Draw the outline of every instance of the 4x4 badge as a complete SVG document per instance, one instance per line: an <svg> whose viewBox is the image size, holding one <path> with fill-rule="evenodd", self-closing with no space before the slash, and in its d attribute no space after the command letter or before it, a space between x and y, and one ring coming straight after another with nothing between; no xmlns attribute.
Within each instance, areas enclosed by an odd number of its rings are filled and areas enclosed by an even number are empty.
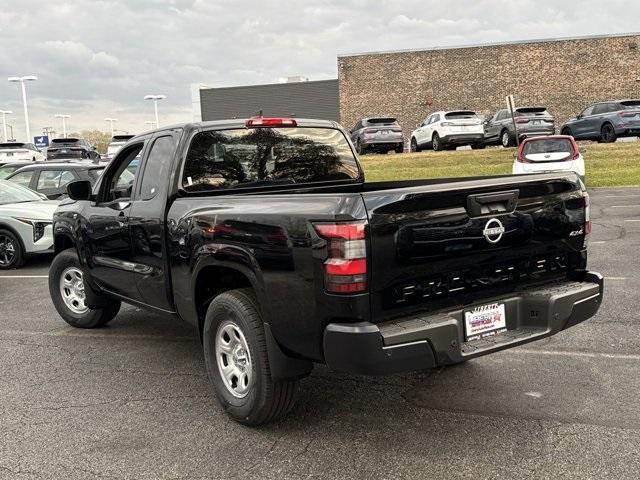
<svg viewBox="0 0 640 480"><path fill-rule="evenodd" d="M488 220L484 227L483 234L487 241L494 244L499 242L505 232L505 229L502 223L497 218L493 218Z"/></svg>

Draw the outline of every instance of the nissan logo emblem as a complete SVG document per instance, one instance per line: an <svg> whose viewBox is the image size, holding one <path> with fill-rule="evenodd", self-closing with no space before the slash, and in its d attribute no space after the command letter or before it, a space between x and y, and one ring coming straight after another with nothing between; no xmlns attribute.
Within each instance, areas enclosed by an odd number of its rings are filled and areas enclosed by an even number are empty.
<svg viewBox="0 0 640 480"><path fill-rule="evenodd" d="M493 219L488 220L484 227L483 234L487 241L494 244L499 242L505 232L505 229L501 221L495 218L491 218Z"/></svg>

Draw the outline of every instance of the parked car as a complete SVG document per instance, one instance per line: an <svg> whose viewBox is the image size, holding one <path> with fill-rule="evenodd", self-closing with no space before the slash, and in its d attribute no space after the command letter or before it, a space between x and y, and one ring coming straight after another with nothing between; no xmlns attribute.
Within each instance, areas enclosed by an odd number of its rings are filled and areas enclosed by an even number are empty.
<svg viewBox="0 0 640 480"><path fill-rule="evenodd" d="M36 162L45 160L45 156L31 143L11 142L0 143L0 162L22 161L23 160Z"/></svg>
<svg viewBox="0 0 640 480"><path fill-rule="evenodd" d="M464 110L434 112L428 117L412 132L410 141L411 151L419 151L425 148L432 148L436 151L470 144L474 148L484 148L484 134L482 117L474 111Z"/></svg>
<svg viewBox="0 0 640 480"><path fill-rule="evenodd" d="M577 173L584 181L585 173L585 164L580 150L573 137L560 135L527 138L520 145L513 164L513 174L519 174L564 171L571 171Z"/></svg>
<svg viewBox="0 0 640 480"><path fill-rule="evenodd" d="M104 166L95 165L91 163L62 163L46 162L44 163L25 166L18 169L6 177L6 180L13 182L43 194L50 199L57 199L66 195L66 188L69 183L79 180L87 180L93 185L102 172Z"/></svg>
<svg viewBox="0 0 640 480"><path fill-rule="evenodd" d="M74 138L58 138L52 140L50 145L47 150L47 161L74 160L87 160L100 161L100 155L96 152L94 147L90 143L84 139Z"/></svg>
<svg viewBox="0 0 640 480"><path fill-rule="evenodd" d="M28 256L45 253L53 252L52 218L58 202L49 200L43 195L11 182L4 180L0 180L0 269L3 270L21 267Z"/></svg>
<svg viewBox="0 0 640 480"><path fill-rule="evenodd" d="M602 298L603 276L587 271L586 239L590 229L587 192L573 173L364 183L364 174L342 128L330 121L259 117L172 126L135 137L114 158L93 188L87 180L68 184L70 200L62 203L54 215L56 255L49 270L49 291L57 311L66 322L78 328L97 328L115 318L122 302L176 316L192 324L203 344L206 368L220 402L232 419L255 426L283 416L292 406L298 380L310 373L314 362L325 363L334 370L363 374L385 374L454 364L553 335L596 314ZM141 153L140 165L130 182L122 176Z"/></svg>
<svg viewBox="0 0 640 480"><path fill-rule="evenodd" d="M514 112L515 121L517 130L517 135L520 140L533 136L544 135L551 135L555 134L555 121L553 116L549 113L545 107L517 107ZM508 109L503 109L496 112L484 125L485 144L490 145L494 144L501 145L506 148L516 145L516 131L514 128L512 116Z"/></svg>
<svg viewBox="0 0 640 480"><path fill-rule="evenodd" d="M403 139L402 130L396 119L391 117L377 117L375 118L365 118L356 123L350 133L351 139L356 148L357 154L364 154L370 151L385 153L392 151L399 153L403 153Z"/></svg>
<svg viewBox="0 0 640 480"><path fill-rule="evenodd" d="M106 161L110 161L120 149L124 145L132 138L134 137L134 135L124 134L114 135L111 140L107 148L107 151L104 160Z"/></svg>
<svg viewBox="0 0 640 480"><path fill-rule="evenodd" d="M31 161L19 161L17 162L9 162L0 164L0 179L4 179L12 173L21 168L25 166L31 165L34 163Z"/></svg>
<svg viewBox="0 0 640 480"><path fill-rule="evenodd" d="M640 136L640 100L619 100L597 103L586 108L574 119L568 121L562 125L561 131L562 135L570 135L577 139L586 140L594 140L605 143L615 142L617 138Z"/></svg>

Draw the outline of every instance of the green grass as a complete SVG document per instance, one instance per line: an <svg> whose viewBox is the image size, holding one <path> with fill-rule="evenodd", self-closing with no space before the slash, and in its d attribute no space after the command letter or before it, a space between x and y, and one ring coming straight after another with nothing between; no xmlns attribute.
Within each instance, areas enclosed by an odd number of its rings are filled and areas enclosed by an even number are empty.
<svg viewBox="0 0 640 480"><path fill-rule="evenodd" d="M488 148L484 150L472 150L439 152L427 151L415 153L380 155L366 155L361 158L367 181L380 181L410 179L511 174L514 149ZM636 185L640 185L640 142L630 142L626 143L604 144L591 143L583 145L586 168L586 184L591 187Z"/></svg>

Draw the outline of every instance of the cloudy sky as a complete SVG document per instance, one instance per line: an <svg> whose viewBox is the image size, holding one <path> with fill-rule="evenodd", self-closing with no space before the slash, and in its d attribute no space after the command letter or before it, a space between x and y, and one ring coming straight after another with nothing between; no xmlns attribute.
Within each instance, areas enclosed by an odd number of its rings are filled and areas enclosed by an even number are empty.
<svg viewBox="0 0 640 480"><path fill-rule="evenodd" d="M628 0L450 0L290 0L286 1L264 0L221 1L209 0L53 0L0 0L0 80L8 76L36 74L40 80L27 85L32 133L37 134L46 126L60 127L53 115L62 112L73 116L68 122L70 131L91 128L106 129L105 117L119 118L118 128L137 133L145 129L144 122L153 118L152 104L143 100L144 94L165 94L168 98L160 103L161 124L191 120L190 83L200 82L213 86L273 83L283 76L304 75L313 80L336 77L336 54L541 38L631 32L639 30L640 2ZM1 80L0 85L0 108L15 111L8 122L15 126L17 138L24 135L24 125L18 85Z"/></svg>

